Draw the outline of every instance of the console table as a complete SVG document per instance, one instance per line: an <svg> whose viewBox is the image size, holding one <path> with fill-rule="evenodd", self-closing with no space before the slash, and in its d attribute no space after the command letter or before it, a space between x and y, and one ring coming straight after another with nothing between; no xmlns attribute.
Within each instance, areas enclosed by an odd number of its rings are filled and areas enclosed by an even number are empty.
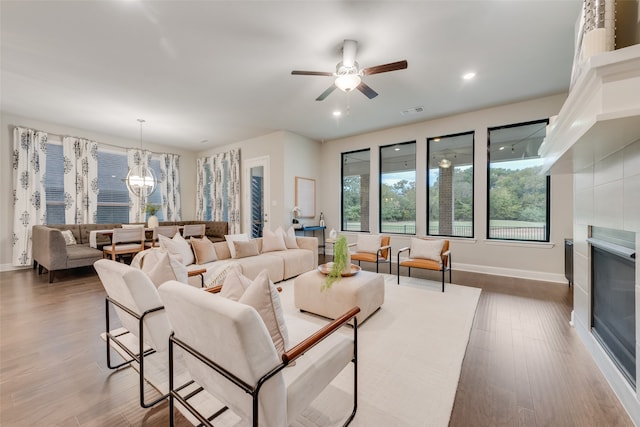
<svg viewBox="0 0 640 427"><path fill-rule="evenodd" d="M313 237L317 237L319 238L320 234L322 238L321 242L319 239L319 245L318 246L319 250L322 249L322 255L326 255L325 244L326 246L325 237L325 232L326 226L315 225L313 226L303 226L294 230L297 235L307 236L309 232Z"/></svg>

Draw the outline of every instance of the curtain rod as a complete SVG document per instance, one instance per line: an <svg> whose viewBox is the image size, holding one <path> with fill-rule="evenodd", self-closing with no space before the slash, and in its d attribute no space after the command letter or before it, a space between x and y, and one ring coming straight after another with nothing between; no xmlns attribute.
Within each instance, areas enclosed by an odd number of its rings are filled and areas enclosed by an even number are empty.
<svg viewBox="0 0 640 427"><path fill-rule="evenodd" d="M59 137L62 139L66 137L77 138L82 139L86 139L90 140L91 139L70 135L63 135L42 130L31 127L24 126L18 125L12 125L16 128L30 129L37 132L43 132L47 134L47 135L51 135ZM113 144L107 143L91 140L92 141L97 143L97 144L106 146L125 150L130 149L140 149L136 147L124 147ZM144 151L149 151L153 154L169 154L176 155L181 158L181 155L175 153L167 152L157 152L149 150L143 150Z"/></svg>

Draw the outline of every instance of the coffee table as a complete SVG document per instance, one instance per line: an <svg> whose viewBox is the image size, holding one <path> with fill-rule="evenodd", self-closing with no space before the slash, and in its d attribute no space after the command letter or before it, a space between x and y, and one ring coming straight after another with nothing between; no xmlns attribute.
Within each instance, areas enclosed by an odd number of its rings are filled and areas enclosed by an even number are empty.
<svg viewBox="0 0 640 427"><path fill-rule="evenodd" d="M330 289L322 290L326 277L320 270L327 271L326 265L321 265L318 269L301 274L294 280L294 302L296 307L302 311L308 312L332 319L336 318L355 306L360 307L361 311L356 317L359 325L380 308L384 301L384 279L382 275L376 273L360 270L358 266L352 265L353 274L342 278L334 283Z"/></svg>

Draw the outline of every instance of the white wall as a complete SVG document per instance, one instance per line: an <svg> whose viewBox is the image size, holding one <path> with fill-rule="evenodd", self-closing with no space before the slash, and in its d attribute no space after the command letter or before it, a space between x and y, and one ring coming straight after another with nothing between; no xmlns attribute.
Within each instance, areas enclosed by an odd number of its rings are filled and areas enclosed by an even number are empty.
<svg viewBox="0 0 640 427"><path fill-rule="evenodd" d="M551 235L550 244L490 241L486 239L487 137L487 128L546 118L557 114L567 95L563 94L461 114L331 141L322 146L323 191L319 203L323 207L328 229L340 230L341 153L371 147L372 177L378 176L379 146L415 140L417 144L417 191L416 210L419 214L417 220L417 235L426 235L426 179L422 178L426 176L426 138L475 130L474 213L474 239L452 239L451 244L453 265L454 269L551 281L564 282L564 238L572 236L572 179L570 175L551 177ZM372 232L378 232L378 203L379 181L371 178L370 189L370 223ZM410 236L392 235L391 242L395 258L397 249L410 244ZM345 233L351 241L355 241L357 233Z"/></svg>
<svg viewBox="0 0 640 427"><path fill-rule="evenodd" d="M241 162L258 157L269 156L270 182L270 204L271 230L280 226L289 227L291 218L290 214L294 204L294 176L300 176L316 179L317 185L320 167L318 163L320 143L288 131L278 131L266 135L203 151L197 153L197 158L203 157L235 148L240 148ZM241 213L241 222L244 228L244 212ZM244 188L241 198L245 199ZM312 222L311 218L306 221ZM318 215L320 210L316 209ZM241 165L241 170L245 169ZM243 232L248 232L243 228Z"/></svg>
<svg viewBox="0 0 640 427"><path fill-rule="evenodd" d="M18 126L36 129L57 135L81 137L125 148L141 146L139 140L128 140L84 130L5 113L0 113L0 193L2 197L0 205L0 270L10 268L12 245L11 237L13 228L13 206L12 202L13 184L12 179L13 127ZM195 218L195 153L177 148L154 144L144 140L144 148L156 152L168 152L180 154L180 169L182 218L186 220ZM175 145L180 145L178 140Z"/></svg>

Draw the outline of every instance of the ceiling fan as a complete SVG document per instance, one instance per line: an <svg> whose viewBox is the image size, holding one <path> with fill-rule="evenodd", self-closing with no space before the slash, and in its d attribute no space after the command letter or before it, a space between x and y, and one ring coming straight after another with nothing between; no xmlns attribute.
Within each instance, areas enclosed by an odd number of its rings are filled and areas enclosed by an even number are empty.
<svg viewBox="0 0 640 427"><path fill-rule="evenodd" d="M322 101L337 88L347 92L357 89L370 99L376 97L378 93L362 81L362 77L367 75L383 73L407 68L408 64L406 60L381 65L360 69L358 64L355 60L357 48L357 41L353 40L344 40L342 52L343 52L343 60L337 64L335 72L307 71L303 71L295 70L290 73L293 75L300 75L323 76L336 77L334 83L319 96L315 101Z"/></svg>

